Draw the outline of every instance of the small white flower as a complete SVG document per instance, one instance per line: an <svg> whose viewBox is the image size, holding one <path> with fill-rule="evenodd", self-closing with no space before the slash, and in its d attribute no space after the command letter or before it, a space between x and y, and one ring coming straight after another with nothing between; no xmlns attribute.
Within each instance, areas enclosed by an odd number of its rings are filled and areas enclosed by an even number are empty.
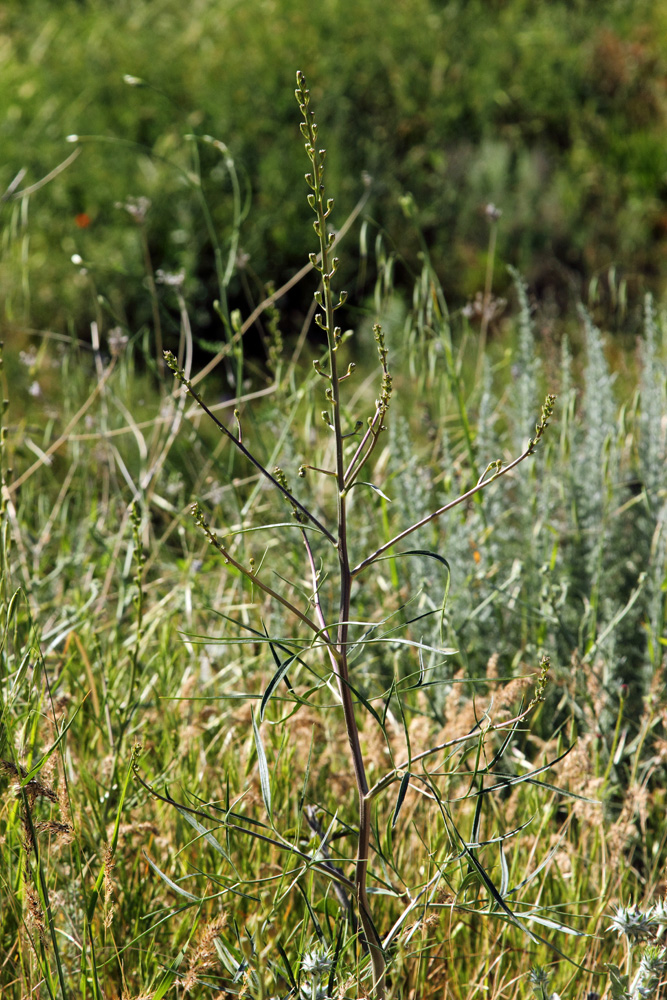
<svg viewBox="0 0 667 1000"><path fill-rule="evenodd" d="M129 199L124 203L116 203L116 207L124 210L139 224L143 223L151 206L151 200L145 196Z"/></svg>
<svg viewBox="0 0 667 1000"><path fill-rule="evenodd" d="M111 356L114 357L119 356L123 349L128 344L128 336L124 334L120 327L115 327L109 331L107 339L108 339L108 345Z"/></svg>
<svg viewBox="0 0 667 1000"><path fill-rule="evenodd" d="M161 269L157 269L155 276L156 282L171 287L180 288L183 286L185 279L185 271L181 270L177 272L167 272Z"/></svg>
<svg viewBox="0 0 667 1000"><path fill-rule="evenodd" d="M36 363L37 358L37 354L34 348L30 347L29 351L19 351L19 358L21 363L30 368Z"/></svg>

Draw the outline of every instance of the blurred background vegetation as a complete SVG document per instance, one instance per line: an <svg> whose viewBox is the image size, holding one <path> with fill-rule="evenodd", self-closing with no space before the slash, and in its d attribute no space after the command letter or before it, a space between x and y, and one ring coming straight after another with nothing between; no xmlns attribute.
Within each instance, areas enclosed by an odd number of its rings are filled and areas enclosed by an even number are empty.
<svg viewBox="0 0 667 1000"><path fill-rule="evenodd" d="M608 309L620 287L638 304L645 290L662 291L667 275L667 10L661 0L410 0L382 5L370 0L327 0L307 6L297 0L191 0L118 0L31 0L31 4L9 3L0 11L0 83L1 129L0 187L4 192L22 169L26 173L5 203L0 287L8 329L86 330L97 294L103 296L111 321L137 329L151 317L145 289L147 253L154 268L185 270L196 341L219 342L222 328L211 303L219 297L212 233L229 234L234 212L232 176L220 151L193 138L210 135L224 143L237 171L242 223L230 299L241 307L260 296L268 279L279 285L303 264L303 234L308 224L293 96L295 68L306 71L329 151L329 185L336 198L339 225L364 190L363 171L373 180L358 248L346 247L347 266L362 295L375 279L364 270L364 255L381 232L388 246L401 249L396 283L410 290L419 264L421 230L451 306L461 305L484 286L489 226L482 208L491 201L504 211L498 234L495 288L509 285L505 264L516 264L543 301L562 314L596 282L599 307ZM33 195L16 197L72 154L71 135L83 136L79 158ZM143 197L151 200L144 220L121 208ZM294 292L287 306L304 312L311 288ZM417 225L406 210L406 193L413 194ZM210 226L202 213L202 192L211 213ZM87 273L70 261L78 253Z"/></svg>

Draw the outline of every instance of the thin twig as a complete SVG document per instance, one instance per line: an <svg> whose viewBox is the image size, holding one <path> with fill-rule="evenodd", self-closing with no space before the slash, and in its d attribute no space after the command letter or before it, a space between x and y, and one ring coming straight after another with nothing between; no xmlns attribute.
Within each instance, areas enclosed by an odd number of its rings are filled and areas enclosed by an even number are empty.
<svg viewBox="0 0 667 1000"><path fill-rule="evenodd" d="M231 441L250 463L256 467L265 478L296 508L334 544L336 544L336 540L332 533L303 505L294 497L292 493L273 476L244 445L242 441L233 434L229 430L216 416L193 387L193 381L188 379L178 366L174 356L171 352L165 351L165 359L168 365L203 411L207 414L221 432Z"/></svg>
<svg viewBox="0 0 667 1000"><path fill-rule="evenodd" d="M466 502L498 479L505 475L534 453L536 446L545 430L555 402L555 396L549 394L545 403L542 420L536 429L536 436L532 439L522 454L507 465L500 469L487 479L482 479L472 488L457 498L444 505L400 533L382 546L352 569L351 573L354 578L389 549L420 528L423 527L455 507Z"/></svg>

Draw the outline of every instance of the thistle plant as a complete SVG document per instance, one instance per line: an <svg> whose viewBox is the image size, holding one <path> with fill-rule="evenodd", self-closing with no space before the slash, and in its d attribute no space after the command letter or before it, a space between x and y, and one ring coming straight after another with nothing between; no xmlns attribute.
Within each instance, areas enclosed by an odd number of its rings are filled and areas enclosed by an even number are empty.
<svg viewBox="0 0 667 1000"><path fill-rule="evenodd" d="M624 969L614 963L607 963L608 990L603 993L604 1000L656 1000L662 995L661 990L667 983L667 949L662 942L667 924L667 902L663 899L646 909L635 906L617 905L606 932L613 932L623 944L626 951ZM561 1000L560 995L551 990L551 976L543 967L536 966L531 969L528 978L533 995L538 1000ZM583 995L589 1000L599 1000L601 994L597 990Z"/></svg>
<svg viewBox="0 0 667 1000"><path fill-rule="evenodd" d="M328 227L334 204L325 187L326 151L321 144L304 75L298 72L296 94L309 169L305 176L317 245L309 261L318 274L315 322L326 338L325 356L313 364L325 391L321 418L333 458L329 469L303 460L297 477L321 477L335 503L335 516L327 516L299 497L285 469L268 468L257 451L244 441L240 412L233 430L217 418L170 352L165 353L166 362L182 385L238 452L291 508L294 526L301 538L308 592L296 598L269 578L267 568L240 554L229 533L215 531L199 502L191 507L197 525L230 568L248 582L252 590L278 603L306 635L292 641L251 630L256 638L267 641L278 667L262 696L259 713L252 716L261 790L271 826L260 833L258 825L229 810L222 821L229 835L241 833L286 852L306 870L329 881L337 894L350 902L352 933L357 935L368 966L375 1000L387 997L387 974L390 951L437 891L441 870L417 889L386 887L401 904L399 916L390 929L379 927L369 896L369 866L380 837L374 814L379 798L396 785L400 786L391 824L393 830L410 784L423 790L448 824L448 808L425 762L459 748L478 748L475 778L483 786L483 775L499 762L510 735L486 767L479 759L480 742L492 731L510 733L540 699L548 664L545 657L536 696L515 718L496 723L487 718L469 734L441 742L403 760L394 760L390 769L371 785L360 736L363 719L384 723L360 689L351 663L375 637L380 621L360 622L353 606L353 594L363 591L365 575L382 559L401 554L396 547L418 530L468 501L508 474L535 452L553 413L555 397L548 394L534 432L521 453L512 461L491 460L463 493L421 517L364 553L357 551L355 524L351 516L351 496L354 489L367 488L384 497L379 486L367 478L388 420L393 390L388 349L381 325L373 326L379 370L379 392L366 421L350 420L344 400L347 384L355 378L355 364L341 361L345 336L339 320L348 295L335 289L339 260L334 252L336 236ZM324 661L324 684L335 693L343 712L358 813L356 825L351 826L355 843L353 859L331 860L328 848L337 825L335 816L313 855L304 850L300 841L282 834L274 824L269 767L260 728L271 699L282 682L314 655ZM474 853L479 844L461 841L461 853L507 918L517 923L503 894L496 890ZM300 995L323 996L324 966L311 969L304 959ZM208 835L197 817L221 822L219 814L178 803L178 808L204 837ZM421 657L424 644L405 640ZM353 628L361 624L365 631L360 640ZM444 563L441 555L419 551ZM437 649L441 658L453 651ZM396 689L389 694L400 703Z"/></svg>
<svg viewBox="0 0 667 1000"><path fill-rule="evenodd" d="M625 943L626 952L625 973L615 964L608 964L611 1000L651 1000L659 995L660 988L664 986L667 973L667 949L661 942L667 923L667 910L663 899L645 911L636 906L628 907L618 906L609 929L614 931Z"/></svg>

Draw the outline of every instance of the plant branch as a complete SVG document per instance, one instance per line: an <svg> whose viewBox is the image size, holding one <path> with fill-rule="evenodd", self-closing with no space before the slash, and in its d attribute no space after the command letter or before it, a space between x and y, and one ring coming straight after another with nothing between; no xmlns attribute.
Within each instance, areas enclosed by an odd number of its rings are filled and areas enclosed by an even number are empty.
<svg viewBox="0 0 667 1000"><path fill-rule="evenodd" d="M190 510L197 524L205 534L209 541L223 557L227 563L233 566L243 575L266 594L279 603L293 614L318 636L323 635L324 643L331 646L327 633L318 627L316 623L280 594L267 585L251 570L244 566L233 557L204 519L203 513L198 503L193 503Z"/></svg>
<svg viewBox="0 0 667 1000"><path fill-rule="evenodd" d="M134 745L132 756L132 770L138 783L156 799L185 812L218 824L223 828L243 833L277 848L291 853L307 862L308 866L327 876L333 881L338 883L348 890L354 892L355 888L354 883L333 867L324 862L319 862L292 844L257 832L239 824L219 821L206 812L175 801L171 796L161 794L140 775L138 768L138 759L142 750L142 745Z"/></svg>
<svg viewBox="0 0 667 1000"><path fill-rule="evenodd" d="M428 524L450 510L472 498L496 480L507 474L527 458L532 455L548 424L549 419L552 415L556 397L550 393L546 398L540 422L536 427L536 433L523 453L506 466L502 467L487 479L482 478L474 487L401 532L370 555L351 570L353 579L389 549L420 528ZM497 463L492 463L488 468L498 468Z"/></svg>
<svg viewBox="0 0 667 1000"><path fill-rule="evenodd" d="M480 733L473 731L441 743L406 760L396 764L394 770L377 781L369 790L366 797L369 801L379 794L402 777L401 773L414 764L448 748L465 743L470 740L478 740ZM483 737L492 732L498 732L511 727L524 720L530 713L535 705L533 701L520 714L509 720L499 723L491 724L481 732Z"/></svg>
<svg viewBox="0 0 667 1000"><path fill-rule="evenodd" d="M376 410L374 415L369 421L369 425L345 473L345 487L349 490L374 451L381 432L385 429L384 421L389 405L392 389L392 378L387 366L387 351L382 330L379 324L374 325L374 334L378 349L379 358L383 374L380 398L376 402ZM364 455L363 452L370 437L372 439Z"/></svg>
<svg viewBox="0 0 667 1000"><path fill-rule="evenodd" d="M315 516L294 497L292 493L273 476L254 456L245 446L240 439L230 432L226 426L221 422L204 402L200 395L193 387L192 383L178 366L176 359L170 351L165 351L164 356L167 364L177 378L184 386L199 406L210 418L222 433L230 439L238 449L260 472L289 502L293 507L297 509L335 545L337 541L332 534Z"/></svg>

